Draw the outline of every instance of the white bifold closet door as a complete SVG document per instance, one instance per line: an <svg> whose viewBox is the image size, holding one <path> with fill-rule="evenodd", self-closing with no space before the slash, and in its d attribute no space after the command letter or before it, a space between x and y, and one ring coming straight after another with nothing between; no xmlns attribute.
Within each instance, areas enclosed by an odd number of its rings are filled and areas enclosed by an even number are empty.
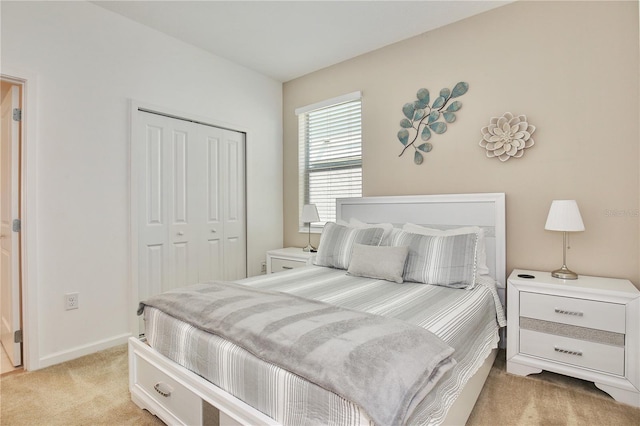
<svg viewBox="0 0 640 426"><path fill-rule="evenodd" d="M211 280L233 280L246 277L245 161L245 134L220 128L138 110L139 115L134 135L133 161L137 161L138 179L138 282L140 299L178 287Z"/></svg>

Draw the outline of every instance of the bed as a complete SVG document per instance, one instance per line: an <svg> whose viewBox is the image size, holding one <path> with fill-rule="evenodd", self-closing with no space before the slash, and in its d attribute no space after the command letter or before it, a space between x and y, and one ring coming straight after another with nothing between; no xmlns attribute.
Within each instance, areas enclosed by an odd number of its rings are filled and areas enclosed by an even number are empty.
<svg viewBox="0 0 640 426"><path fill-rule="evenodd" d="M429 331L452 349L451 360L443 358L439 374L430 374L429 392L414 399L401 424L463 424L471 411L496 355L500 327L504 325L502 303L505 278L505 195L491 193L396 197L372 197L337 200L338 229L376 229L382 223L393 226L392 233L383 237L395 239L397 248L413 244L406 238L414 238L418 241L451 241L460 227L477 227L482 230L484 251L483 268L479 268L474 256L473 284L464 289L411 282L396 283L388 277L369 276L376 266L364 263L365 274L355 268L331 264L341 260L327 257L331 231L325 227L316 263L326 266L309 266L281 273L249 278L234 284L220 283L220 291L244 291L265 292L260 297L278 297L282 294L334 307L339 315L364 312L372 321L396 321ZM242 348L219 335L204 332L205 327L182 321L182 308L172 311L148 304L144 309L146 338L129 340L130 389L133 402L171 424L384 424L389 417L375 411L383 404L366 402L356 404L339 389L330 388L334 382L317 384L297 365L286 368L264 356L260 348ZM434 229L448 237L416 237L424 226ZM357 246L357 250L375 250L365 244ZM202 284L203 291L210 291L212 284ZM464 240L469 244L470 238L455 237L456 242ZM382 393L383 397L393 400L394 395ZM351 226L341 228L340 222ZM181 293L172 297L186 297ZM384 322L378 328L388 327ZM324 371L322 377L331 375Z"/></svg>

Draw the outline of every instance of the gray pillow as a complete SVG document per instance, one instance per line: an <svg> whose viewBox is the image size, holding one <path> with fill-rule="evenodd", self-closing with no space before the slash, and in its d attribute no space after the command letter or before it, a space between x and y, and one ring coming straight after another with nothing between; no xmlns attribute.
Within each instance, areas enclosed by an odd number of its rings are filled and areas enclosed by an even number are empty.
<svg viewBox="0 0 640 426"><path fill-rule="evenodd" d="M329 222L325 224L322 232L319 246L315 261L315 265L324 266L340 269L348 269L351 258L352 250L354 244L374 245L375 246L379 245L382 238L383 232L383 228L356 228L335 224L337 223Z"/></svg>
<svg viewBox="0 0 640 426"><path fill-rule="evenodd" d="M409 248L405 246L401 247L381 246L370 246L359 244L354 244L352 254L351 261L347 272L351 275L378 279L382 279L399 283L403 283L403 272Z"/></svg>
<svg viewBox="0 0 640 426"><path fill-rule="evenodd" d="M403 275L404 281L409 281L458 288L473 288L476 280L477 256L477 247L478 235L473 233L458 235L443 235L437 236L416 234L400 231L394 235L391 244L393 246L409 246L409 251Z"/></svg>

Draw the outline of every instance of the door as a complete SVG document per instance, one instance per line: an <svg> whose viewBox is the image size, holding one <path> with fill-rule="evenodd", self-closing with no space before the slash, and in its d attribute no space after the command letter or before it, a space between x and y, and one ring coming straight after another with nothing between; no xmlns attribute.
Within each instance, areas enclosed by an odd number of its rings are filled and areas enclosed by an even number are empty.
<svg viewBox="0 0 640 426"><path fill-rule="evenodd" d="M139 111L133 138L132 160L138 177L138 279L140 299L175 288L209 280L232 280L246 277L245 194L245 143L244 134L216 127L147 112Z"/></svg>
<svg viewBox="0 0 640 426"><path fill-rule="evenodd" d="M188 141L196 136L188 130L187 122L176 122L165 116L140 112L144 117L141 136L138 140L142 143L139 183L141 187L139 210L140 216L139 275L140 295L141 299L177 287L195 283L197 279L197 270L194 264L195 260L196 244L190 238L197 233L193 226L195 219L189 217L187 209L188 185L191 181L188 156L194 156Z"/></svg>
<svg viewBox="0 0 640 426"><path fill-rule="evenodd" d="M201 252L198 278L200 282L214 280L234 280L246 277L246 235L245 212L245 134L238 132L207 126L201 126L202 139L206 140L207 164L199 168L209 175L199 181L207 183L206 192L196 196L196 202L205 201L207 206L202 206L207 215L204 219L204 229L201 235Z"/></svg>
<svg viewBox="0 0 640 426"><path fill-rule="evenodd" d="M21 319L20 294L20 260L19 243L20 239L19 224L19 166L20 108L20 90L18 86L12 85L7 85L3 82L2 88L1 115L1 124L2 128L0 154L0 187L1 191L0 210L0 288L1 327L0 336L2 345L14 366L21 366L21 349L20 323ZM5 92L5 85L9 88Z"/></svg>

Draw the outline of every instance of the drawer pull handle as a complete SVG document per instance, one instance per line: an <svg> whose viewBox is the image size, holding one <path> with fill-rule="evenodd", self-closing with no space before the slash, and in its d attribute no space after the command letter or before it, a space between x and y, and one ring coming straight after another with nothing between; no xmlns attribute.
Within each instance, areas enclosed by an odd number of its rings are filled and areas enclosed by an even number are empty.
<svg viewBox="0 0 640 426"><path fill-rule="evenodd" d="M165 383L159 382L154 385L154 389L161 395L164 397L169 397L171 394L173 390L169 385Z"/></svg>
<svg viewBox="0 0 640 426"><path fill-rule="evenodd" d="M583 312L572 311L562 310L564 309L555 308L555 312L561 314L576 316L582 317L583 316Z"/></svg>
<svg viewBox="0 0 640 426"><path fill-rule="evenodd" d="M281 268L289 270L294 268L289 266L288 266L284 266Z"/></svg>
<svg viewBox="0 0 640 426"><path fill-rule="evenodd" d="M554 350L557 352L572 355L578 356L582 356L584 354L580 351L575 351L564 349L558 347L554 347Z"/></svg>

